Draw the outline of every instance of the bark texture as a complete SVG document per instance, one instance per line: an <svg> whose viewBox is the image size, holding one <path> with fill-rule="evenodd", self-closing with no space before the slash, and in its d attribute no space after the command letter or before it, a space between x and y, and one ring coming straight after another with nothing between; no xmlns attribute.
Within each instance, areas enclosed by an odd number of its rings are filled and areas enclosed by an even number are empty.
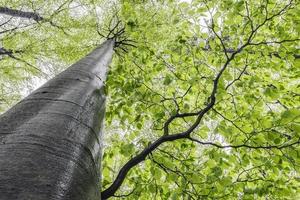
<svg viewBox="0 0 300 200"><path fill-rule="evenodd" d="M108 40L85 57L35 91L0 117L0 200L23 200L27 199L38 200L89 200L100 199L99 175L101 150L101 132L105 109L104 83L113 52L114 40Z"/></svg>

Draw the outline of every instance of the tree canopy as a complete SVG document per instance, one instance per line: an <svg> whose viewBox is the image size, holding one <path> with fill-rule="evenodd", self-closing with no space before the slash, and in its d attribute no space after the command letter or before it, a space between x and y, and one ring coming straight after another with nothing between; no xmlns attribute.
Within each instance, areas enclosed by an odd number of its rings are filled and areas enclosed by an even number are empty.
<svg viewBox="0 0 300 200"><path fill-rule="evenodd" d="M104 1L74 0L45 2L41 1L4 1L0 7L0 93L0 109L3 111L20 99L22 90L29 85L29 89L42 80L53 76L103 41L111 28L120 22L125 28L127 46L117 47L106 84L106 91L108 96L102 167L102 191L113 194L114 198L141 199L299 199L300 173L300 54L299 50L300 40L300 6L298 1L292 0L245 1L241 0L208 1L204 0L182 1Z"/></svg>

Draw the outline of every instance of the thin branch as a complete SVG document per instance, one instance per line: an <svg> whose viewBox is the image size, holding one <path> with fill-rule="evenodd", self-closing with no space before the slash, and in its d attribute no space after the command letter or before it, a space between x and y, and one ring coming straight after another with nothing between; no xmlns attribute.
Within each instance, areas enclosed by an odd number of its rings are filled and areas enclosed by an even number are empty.
<svg viewBox="0 0 300 200"><path fill-rule="evenodd" d="M127 194L117 195L113 195L113 197L123 198L126 197L131 196L129 195L133 194L136 189L135 187L132 191Z"/></svg>
<svg viewBox="0 0 300 200"><path fill-rule="evenodd" d="M45 73L40 70L40 69L36 67L24 60L20 58L15 56L14 54L18 54L23 53L25 52L22 50L16 50L14 51L10 49L6 49L2 47L1 49L0 47L0 55L4 55L9 57L15 60L22 62L38 71L44 74L45 75L46 75Z"/></svg>
<svg viewBox="0 0 300 200"><path fill-rule="evenodd" d="M210 142L204 142L192 137L188 137L188 139L192 141L202 145L206 145L213 146L219 148L232 148L236 149L241 148L258 149L282 149L294 146L300 144L300 140L297 141L289 144L277 145L256 146L246 145L248 144L232 145L221 145L216 143Z"/></svg>
<svg viewBox="0 0 300 200"><path fill-rule="evenodd" d="M48 18L42 16L38 13L34 12L26 11L19 10L6 7L0 7L0 14L2 14L14 17L18 17L22 18L31 19L38 23L45 22L47 22L54 27L60 29L64 34L68 35L67 31L66 33L64 29L64 28L58 25L52 21L53 16L59 14L57 13L61 12L63 6L70 1L72 1L73 0L68 0L59 6L59 8ZM7 32L6 30L5 32Z"/></svg>
<svg viewBox="0 0 300 200"><path fill-rule="evenodd" d="M245 73L248 66L247 64L246 64L241 72L237 78L236 78L225 87L225 91L226 90L237 81L239 81L243 74Z"/></svg>
<svg viewBox="0 0 300 200"><path fill-rule="evenodd" d="M260 45L275 44L280 44L287 43L291 42L300 41L300 38L296 38L294 39L287 39L279 41L265 41L254 43L249 43L249 45L256 46Z"/></svg>

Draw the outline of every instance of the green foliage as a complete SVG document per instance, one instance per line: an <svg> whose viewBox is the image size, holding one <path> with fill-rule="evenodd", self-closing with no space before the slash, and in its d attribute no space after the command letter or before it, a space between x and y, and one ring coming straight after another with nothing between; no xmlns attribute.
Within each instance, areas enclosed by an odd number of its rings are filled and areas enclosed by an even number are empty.
<svg viewBox="0 0 300 200"><path fill-rule="evenodd" d="M127 199L239 199L297 199L299 183L299 146L299 58L296 58L299 52L299 31L296 21L300 19L295 13L299 11L299 4L295 2L284 12L279 11L290 2L272 1L265 2L253 1L232 1L197 1L179 3L172 1L162 3L156 2L138 4L124 1L121 8L123 20L128 24L127 33L138 45L122 58L115 58L108 80L110 103L108 107L107 128L112 131L116 126L123 131L106 135L106 141L118 142L111 139L116 134L121 134L122 141L128 144L134 144L135 152L140 152L152 142L164 134L162 129L167 119L176 113L179 108L179 113L196 112L207 105L213 86L213 81L226 61L226 56L221 42L216 33L220 36L229 56L247 42L252 29L262 24L251 40L253 44L249 45L236 55L222 75L218 85L217 100L214 109L206 114L192 136L203 142L210 142L223 146L232 146L247 145L239 148L220 148L208 144L204 145L198 144L185 139L161 145L142 163L131 170L124 184L116 194L131 194ZM175 119L169 127L169 134L175 134L188 129L195 120L195 116ZM117 164L111 174L115 174L129 158L125 155L114 159ZM269 17L279 12L284 17L276 16L264 23L267 11ZM114 145L104 150L107 152L118 147ZM277 148L247 148L252 147L262 147L273 146ZM104 184L104 188L108 187L111 180ZM211 17L214 21L214 34ZM104 168L112 166L104 164Z"/></svg>

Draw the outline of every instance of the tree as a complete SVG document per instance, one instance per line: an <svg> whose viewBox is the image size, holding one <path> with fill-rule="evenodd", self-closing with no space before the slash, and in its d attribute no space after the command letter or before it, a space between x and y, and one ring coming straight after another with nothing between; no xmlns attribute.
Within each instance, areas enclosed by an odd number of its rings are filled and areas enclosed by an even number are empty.
<svg viewBox="0 0 300 200"><path fill-rule="evenodd" d="M107 120L118 125L118 129L111 129L115 134L106 137L116 145L104 151L104 174L103 185L111 195L120 183L125 184L115 196L130 194L129 199L166 199L171 198L196 199L203 198L214 199L223 198L227 199L296 198L298 185L297 162L299 124L298 81L299 51L297 47L299 43L299 26L295 22L299 19L295 14L299 9L299 4L294 1L277 2L221 1L192 1L191 6L187 3L165 3L163 11L158 11L163 5L159 3L148 5L142 4L138 6L127 2L123 4L123 13L133 39L139 44L137 49L132 49L124 59L117 62L111 76L118 77L119 81L108 79L108 86L116 89L110 89L111 102L107 115ZM121 143L115 137L121 132L125 132ZM119 164L112 167L117 158ZM138 155L128 159L132 153ZM131 77L130 81L126 81L127 76Z"/></svg>
<svg viewBox="0 0 300 200"><path fill-rule="evenodd" d="M35 89L35 81L44 82L53 77L67 67L81 58L94 48L100 44L100 37L94 29L83 27L83 23L89 26L95 26L95 17L90 17L82 16L77 18L78 13L84 9L84 5L77 4L71 0L59 0L50 2L40 1L15 1L3 0L1 5L10 10L14 10L16 15L9 15L9 13L0 12L0 60L1 64L0 73L0 84L1 88L0 93L2 98L0 102L0 113L10 105L15 103L27 94ZM38 16L44 20L35 21L33 18L27 18L23 17L22 13L29 13ZM82 40L90 40L82 46ZM24 92L25 87L28 91Z"/></svg>
<svg viewBox="0 0 300 200"><path fill-rule="evenodd" d="M105 106L104 83L108 66L111 60L114 44L114 40L108 40L84 58L34 92L0 117L1 148L0 159L1 199L99 199L99 159L101 155L101 132Z"/></svg>
<svg viewBox="0 0 300 200"><path fill-rule="evenodd" d="M103 158L102 177L102 198L125 197L129 199L288 199L298 198L299 188L299 73L299 3L295 1L229 1L195 1L191 2L155 1L138 3L129 1L121 1L120 15L123 22L127 25L126 32L131 40L136 41L136 48L126 50L113 60L107 83L108 99L108 109L106 114L107 132L104 136L106 143ZM99 36L103 35L100 28Z"/></svg>
<svg viewBox="0 0 300 200"><path fill-rule="evenodd" d="M23 2L21 5L19 2L5 2L4 0L3 5L7 5L9 7L0 7L0 35L1 47L0 59L2 67L1 72L2 77L0 81L1 87L1 95L7 98L2 98L0 110L19 99L21 96L11 90L20 90L25 85L21 84L30 77L39 75L48 76L40 66L37 66L36 59L37 54L35 53L38 51L40 55L38 60L42 60L47 53L45 52L46 48L44 46L44 51L38 50L34 44L38 43L36 37L32 35L32 30L36 29L34 34L46 35L41 30L50 24L51 26L47 29L49 33L52 28L58 30L62 30L64 29L57 25L57 19L54 17L61 17L62 11L66 3L60 4L57 9L50 10L51 15L46 12L48 10L44 9L43 17L38 13L43 6L42 3ZM38 41L46 39L40 37ZM52 7L53 3L48 5ZM25 10L29 8L30 12ZM20 84L19 88L15 87ZM16 7L21 9L13 9Z"/></svg>

